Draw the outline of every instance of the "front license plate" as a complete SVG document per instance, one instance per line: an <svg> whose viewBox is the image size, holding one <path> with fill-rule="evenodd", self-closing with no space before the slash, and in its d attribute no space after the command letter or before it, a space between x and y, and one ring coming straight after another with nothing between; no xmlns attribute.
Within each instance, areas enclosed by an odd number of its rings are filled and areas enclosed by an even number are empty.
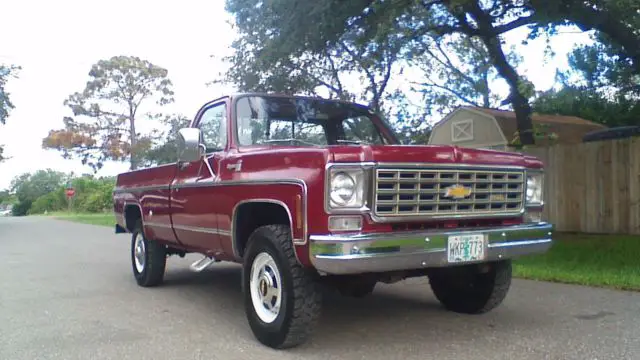
<svg viewBox="0 0 640 360"><path fill-rule="evenodd" d="M485 236L482 234L470 234L468 235L462 235L450 236L448 239L448 246L447 250L448 262L450 263L471 262L484 260L485 256Z"/></svg>

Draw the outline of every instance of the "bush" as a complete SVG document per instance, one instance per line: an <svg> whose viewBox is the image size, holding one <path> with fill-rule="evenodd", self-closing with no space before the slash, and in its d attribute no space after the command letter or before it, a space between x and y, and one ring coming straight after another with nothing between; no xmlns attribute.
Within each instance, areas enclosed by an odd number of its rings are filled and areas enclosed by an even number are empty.
<svg viewBox="0 0 640 360"><path fill-rule="evenodd" d="M112 191L115 185L115 178L94 178L91 176L83 176L71 179L70 184L75 189L75 193L74 197L71 201L70 211L96 213L103 212L112 209ZM13 209L13 214L17 216L21 216L29 214L41 214L45 212L49 212L65 210L69 209L69 203L65 193L66 186L58 186L54 188L41 195L33 200L26 198L19 200Z"/></svg>
<svg viewBox="0 0 640 360"><path fill-rule="evenodd" d="M32 204L28 212L30 214L41 214L47 211L58 211L66 209L68 206L65 197L64 192L62 187L60 189L42 196L36 199Z"/></svg>
<svg viewBox="0 0 640 360"><path fill-rule="evenodd" d="M20 201L14 205L12 209L12 215L15 216L23 216L27 215L32 204L32 202L30 201Z"/></svg>

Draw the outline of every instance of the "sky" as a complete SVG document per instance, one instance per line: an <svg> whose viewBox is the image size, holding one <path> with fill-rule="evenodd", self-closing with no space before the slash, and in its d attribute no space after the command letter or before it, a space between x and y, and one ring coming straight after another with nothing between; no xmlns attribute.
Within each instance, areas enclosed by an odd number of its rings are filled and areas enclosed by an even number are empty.
<svg viewBox="0 0 640 360"><path fill-rule="evenodd" d="M64 172L87 173L91 171L76 159L64 160L59 152L41 149L42 140L50 130L63 128L62 117L71 115L70 110L62 104L69 95L84 88L91 65L99 60L118 55L129 55L141 57L167 69L174 86L175 102L164 110L192 117L205 102L235 90L230 87L205 85L226 68L217 59L230 52L229 46L236 34L228 23L232 18L224 9L224 0L183 0L178 2L139 0L65 0L53 1L21 0L4 2L2 7L0 63L22 66L18 79L11 79L6 88L15 107L10 114L6 125L0 127L0 143L5 145L4 155L11 158L0 164L0 189L7 188L14 177L23 173L49 168ZM538 91L553 87L556 68L566 66L566 52L579 42L588 41L585 34L566 33L555 37L551 44L557 54L553 60L546 62L543 54L544 40L539 40L522 49L525 61L519 70L527 75L534 83ZM96 175L114 175L128 169L127 163L108 163ZM508 36L509 43L516 43L525 33L516 31Z"/></svg>

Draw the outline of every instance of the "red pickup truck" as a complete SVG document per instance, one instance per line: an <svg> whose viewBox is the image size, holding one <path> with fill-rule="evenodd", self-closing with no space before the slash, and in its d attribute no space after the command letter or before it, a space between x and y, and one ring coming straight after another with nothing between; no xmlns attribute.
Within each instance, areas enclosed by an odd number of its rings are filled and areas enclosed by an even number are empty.
<svg viewBox="0 0 640 360"><path fill-rule="evenodd" d="M393 283L410 277L427 276L434 295L450 311L470 314L487 312L501 303L510 287L513 257L548 251L552 243L552 225L541 220L543 201L543 165L538 159L523 154L445 146L403 146L387 123L369 108L355 103L307 97L249 93L222 97L203 105L188 128L179 130L177 162L119 174L113 196L117 233L132 233L131 256L134 278L141 287L155 286L163 281L167 256L198 253L204 256L191 266L197 272L218 261L242 263L242 287L247 318L254 335L261 343L274 348L294 347L308 339L320 314L323 288L331 287L346 295L362 297L372 292L378 282Z"/></svg>

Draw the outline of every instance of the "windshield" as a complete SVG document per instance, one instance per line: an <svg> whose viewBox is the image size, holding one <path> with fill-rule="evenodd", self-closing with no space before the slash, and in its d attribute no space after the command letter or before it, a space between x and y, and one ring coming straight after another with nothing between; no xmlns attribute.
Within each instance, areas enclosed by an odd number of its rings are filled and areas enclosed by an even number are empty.
<svg viewBox="0 0 640 360"><path fill-rule="evenodd" d="M238 99L236 106L237 132L240 145L274 144L312 146L355 144L385 144L389 141L381 134L380 130L372 120L373 116L366 108L356 105L321 99L294 98L259 96L248 96Z"/></svg>

